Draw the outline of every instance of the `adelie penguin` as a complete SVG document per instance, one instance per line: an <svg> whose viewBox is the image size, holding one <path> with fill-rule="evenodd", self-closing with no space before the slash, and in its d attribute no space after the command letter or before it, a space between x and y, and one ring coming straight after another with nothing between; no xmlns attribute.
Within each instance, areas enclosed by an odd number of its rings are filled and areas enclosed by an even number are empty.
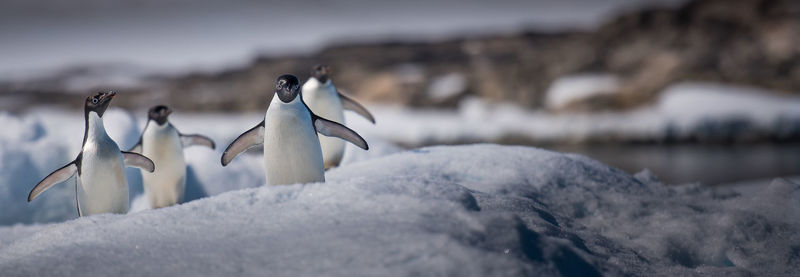
<svg viewBox="0 0 800 277"><path fill-rule="evenodd" d="M103 116L110 102L117 93L113 92L99 92L86 98L84 111L85 129L82 148L76 159L48 175L33 188L28 197L29 202L53 185L67 180L77 173L76 195L77 207L80 216L104 213L124 213L128 211L129 205L129 190L124 171L125 166L138 167L150 172L154 171L155 167L153 162L148 158L137 153L121 152L117 144L107 135L103 123Z"/></svg>
<svg viewBox="0 0 800 277"><path fill-rule="evenodd" d="M275 83L275 96L268 107L265 117L259 124L242 134L229 145L221 157L221 162L224 167L240 153L256 145L263 144L265 173L268 185L274 185L315 182L325 182L322 152L319 140L316 133L340 138L346 140L363 149L368 150L368 144L362 137L352 130L340 124L318 116L302 100L302 90L298 80L295 76L287 74L278 77Z"/></svg>
<svg viewBox="0 0 800 277"><path fill-rule="evenodd" d="M321 64L313 66L311 72L311 76L302 87L302 96L304 101L310 109L320 116L341 124L345 124L343 109L350 110L355 112L362 116L374 124L376 120L367 109L352 98L341 92L333 85L330 75L332 72L329 66ZM326 169L333 167L338 166L343 156L345 148L344 141L332 137L319 136L319 139L323 154L324 165Z"/></svg>
<svg viewBox="0 0 800 277"><path fill-rule="evenodd" d="M204 136L195 134L182 134L168 121L168 117L173 111L167 107L160 105L151 108L148 112L148 120L138 143L129 150L130 152L139 153L152 159L159 170L152 172L142 172L144 191L150 204L151 208L160 208L182 203L185 195L186 173L186 165L183 154L183 149L190 146L199 145L215 149L214 141Z"/></svg>

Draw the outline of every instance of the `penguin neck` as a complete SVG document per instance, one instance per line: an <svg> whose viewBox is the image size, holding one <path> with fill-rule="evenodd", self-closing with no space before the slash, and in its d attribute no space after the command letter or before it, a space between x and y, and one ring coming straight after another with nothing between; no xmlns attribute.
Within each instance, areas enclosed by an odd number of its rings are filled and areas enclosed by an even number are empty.
<svg viewBox="0 0 800 277"><path fill-rule="evenodd" d="M86 126L84 140L84 144L86 144L87 140L92 140L96 141L98 140L107 138L108 136L104 127L103 120L96 112L92 111L87 114L86 119Z"/></svg>
<svg viewBox="0 0 800 277"><path fill-rule="evenodd" d="M159 123L155 120L151 119L148 123L148 125L152 125L155 131L156 130L164 130L170 127L171 126L169 122L168 121L163 124L157 124Z"/></svg>
<svg viewBox="0 0 800 277"><path fill-rule="evenodd" d="M320 82L317 78L313 77L311 77L309 81L306 83L310 86L308 87L328 87L332 85L332 82L330 78L329 78L324 82Z"/></svg>

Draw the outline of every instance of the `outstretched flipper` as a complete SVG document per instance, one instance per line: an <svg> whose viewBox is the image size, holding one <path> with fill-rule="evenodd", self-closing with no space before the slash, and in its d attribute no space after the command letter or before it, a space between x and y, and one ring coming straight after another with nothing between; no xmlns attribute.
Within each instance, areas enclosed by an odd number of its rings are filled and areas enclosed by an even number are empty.
<svg viewBox="0 0 800 277"><path fill-rule="evenodd" d="M336 122L325 119L316 115L311 113L313 124L317 132L323 135L331 137L337 137L345 140L365 150L369 149L367 142L358 134L354 131L348 128L343 125Z"/></svg>
<svg viewBox="0 0 800 277"><path fill-rule="evenodd" d="M77 159L75 161L71 162L64 166L58 169L51 173L41 181L33 188L29 194L27 201L30 202L34 199L40 194L51 187L55 184L65 181L75 175L78 170Z"/></svg>
<svg viewBox="0 0 800 277"><path fill-rule="evenodd" d="M215 143L210 138L197 134L179 134L182 144L184 148L195 145L199 145L208 147L215 150Z"/></svg>
<svg viewBox="0 0 800 277"><path fill-rule="evenodd" d="M131 167L135 167L143 169L149 172L154 172L155 166L152 160L140 154L132 152L128 152L122 151L125 166Z"/></svg>
<svg viewBox="0 0 800 277"><path fill-rule="evenodd" d="M222 166L225 166L231 162L233 158L234 158L241 153L252 147L263 143L264 139L264 130L265 122L263 119L259 124L245 132L235 139L226 149L223 154L221 158L221 162Z"/></svg>
<svg viewBox="0 0 800 277"><path fill-rule="evenodd" d="M362 105L357 102L349 96L337 90L338 95L341 100L342 106L345 109L353 111L362 116L374 124L375 124L375 120L371 113Z"/></svg>

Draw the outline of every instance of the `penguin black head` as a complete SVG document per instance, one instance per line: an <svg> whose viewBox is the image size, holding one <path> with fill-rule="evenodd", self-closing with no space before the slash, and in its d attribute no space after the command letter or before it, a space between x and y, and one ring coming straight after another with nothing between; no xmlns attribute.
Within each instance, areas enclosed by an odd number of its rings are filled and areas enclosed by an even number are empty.
<svg viewBox="0 0 800 277"><path fill-rule="evenodd" d="M111 100L117 93L113 91L109 91L107 92L98 92L94 94L87 97L85 104L85 112L87 115L91 112L96 112L98 116L102 117L109 104Z"/></svg>
<svg viewBox="0 0 800 277"><path fill-rule="evenodd" d="M288 103L295 99L301 92L300 84L298 78L293 75L289 74L285 74L280 76L276 79L275 86L275 92L278 96L281 101L285 103Z"/></svg>
<svg viewBox="0 0 800 277"><path fill-rule="evenodd" d="M158 125L163 125L167 122L168 118L172 111L169 107L162 105L158 105L149 109L148 114L148 119L151 120L155 121Z"/></svg>
<svg viewBox="0 0 800 277"><path fill-rule="evenodd" d="M317 64L312 68L311 72L311 76L315 78L321 83L326 83L329 78L329 74L333 72L332 71L328 65L322 64Z"/></svg>

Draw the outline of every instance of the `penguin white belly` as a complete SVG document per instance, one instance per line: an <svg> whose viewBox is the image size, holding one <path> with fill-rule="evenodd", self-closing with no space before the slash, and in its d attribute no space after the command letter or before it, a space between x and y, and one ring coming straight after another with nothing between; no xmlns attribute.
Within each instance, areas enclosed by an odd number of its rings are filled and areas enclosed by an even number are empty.
<svg viewBox="0 0 800 277"><path fill-rule="evenodd" d="M303 96L306 103L313 112L319 116L344 125L344 115L342 105L335 88L331 85L321 85L312 89L308 95L306 95L305 87ZM345 141L341 139L333 137L329 137L318 134L318 138L321 146L325 167L328 168L338 166L343 156L345 148Z"/></svg>
<svg viewBox="0 0 800 277"><path fill-rule="evenodd" d="M185 195L185 184L186 166L183 154L183 149L180 138L177 131L166 123L164 126L152 126L146 129L142 137L143 155L150 158L154 162L156 170L151 173L146 171L142 171L142 175L145 193L149 201L151 208L160 208L182 203Z"/></svg>
<svg viewBox="0 0 800 277"><path fill-rule="evenodd" d="M125 177L123 157L117 145L109 138L100 140L96 143L87 143L83 150L80 175L78 177L78 206L81 215L88 215L104 213L127 213L129 206L129 188Z"/></svg>
<svg viewBox="0 0 800 277"><path fill-rule="evenodd" d="M273 102L270 106L265 117L264 142L264 159L265 173L268 185L274 185L317 182L325 182L324 169L320 145L308 111L300 100L296 99L288 104Z"/></svg>

